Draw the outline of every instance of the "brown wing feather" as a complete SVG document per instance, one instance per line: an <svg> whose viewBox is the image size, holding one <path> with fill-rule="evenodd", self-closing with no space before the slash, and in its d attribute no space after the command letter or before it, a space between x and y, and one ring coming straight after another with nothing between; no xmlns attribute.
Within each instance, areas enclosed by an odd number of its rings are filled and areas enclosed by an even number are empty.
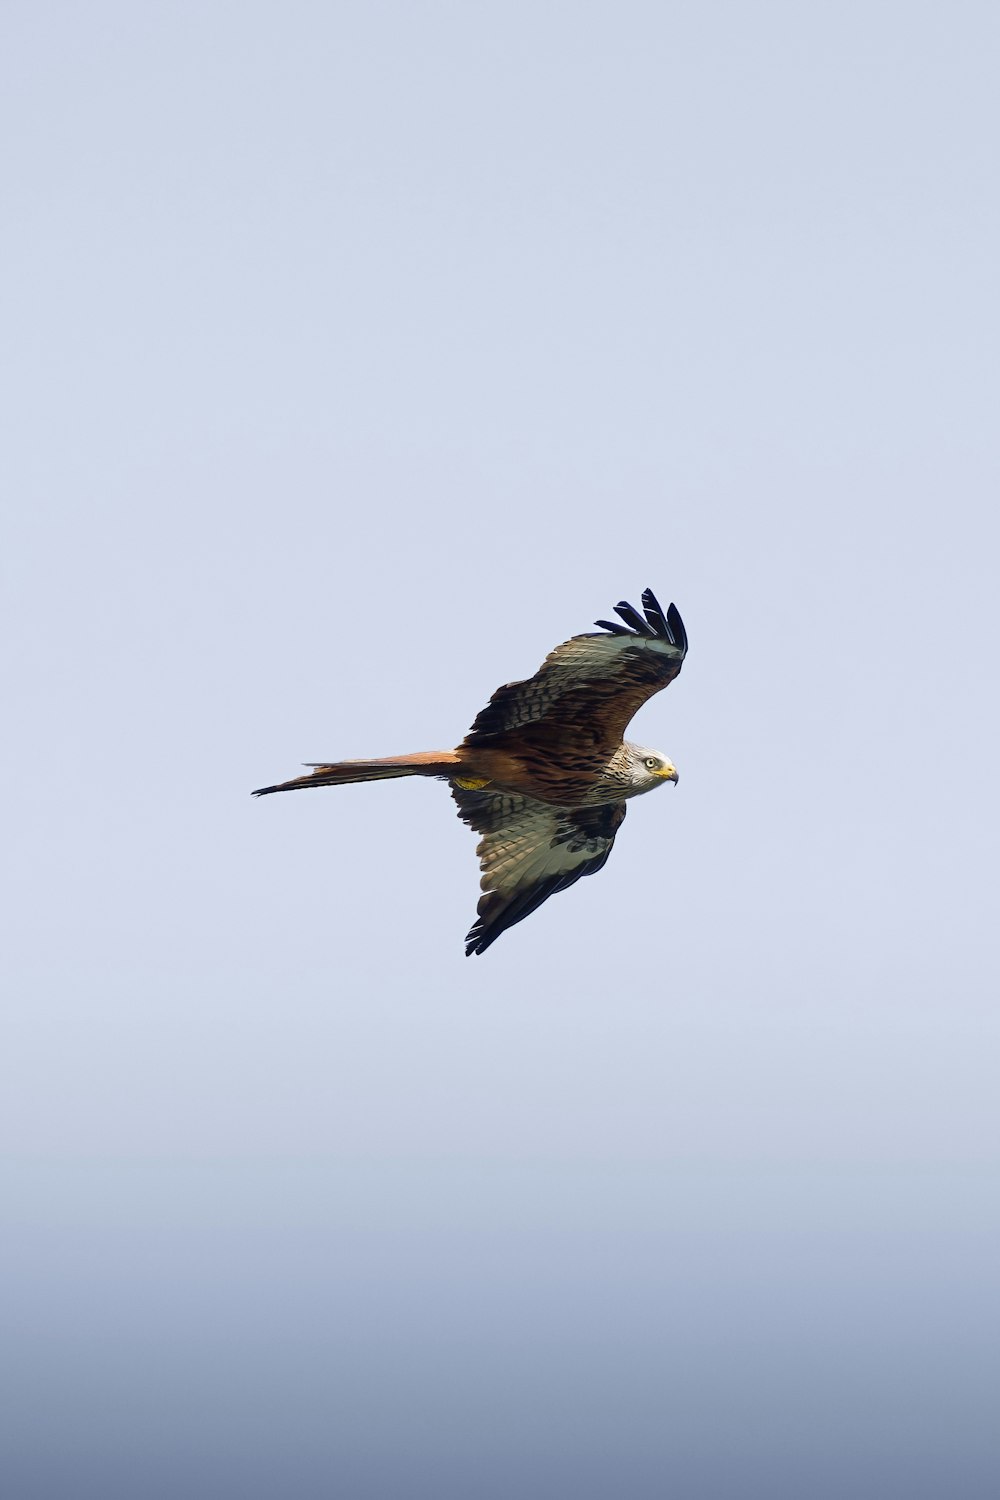
<svg viewBox="0 0 1000 1500"><path fill-rule="evenodd" d="M501 686L477 717L464 743L469 745L539 726L545 739L555 731L561 739L570 736L596 748L619 744L627 725L644 701L673 681L681 670L688 643L679 613L672 603L664 613L649 590L643 594L645 618L624 601L615 608L630 627L598 621L608 633L577 635L553 649L533 678Z"/></svg>
<svg viewBox="0 0 1000 1500"><path fill-rule="evenodd" d="M483 953L503 932L532 913L552 895L600 869L606 861L627 808L624 802L581 808L558 807L524 796L464 790L453 785L452 790L461 818L483 836L477 848L482 872L478 918L466 938L466 955Z"/></svg>

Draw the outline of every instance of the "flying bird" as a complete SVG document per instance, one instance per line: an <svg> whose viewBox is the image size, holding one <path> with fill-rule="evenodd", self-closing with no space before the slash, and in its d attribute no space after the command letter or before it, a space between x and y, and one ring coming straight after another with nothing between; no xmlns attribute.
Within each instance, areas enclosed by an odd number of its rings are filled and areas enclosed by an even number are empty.
<svg viewBox="0 0 1000 1500"><path fill-rule="evenodd" d="M482 872L478 917L466 938L466 955L481 954L506 930L529 915L551 896L604 867L631 799L679 778L674 764L663 753L623 740L625 728L643 703L679 675L687 650L687 636L679 613L672 602L665 613L649 589L642 594L643 615L624 601L614 607L622 623L597 620L598 631L575 636L555 648L532 678L499 687L458 748L376 759L311 764L310 774L254 791L255 796L296 789L417 776L447 779L461 819L482 836L477 850Z"/></svg>

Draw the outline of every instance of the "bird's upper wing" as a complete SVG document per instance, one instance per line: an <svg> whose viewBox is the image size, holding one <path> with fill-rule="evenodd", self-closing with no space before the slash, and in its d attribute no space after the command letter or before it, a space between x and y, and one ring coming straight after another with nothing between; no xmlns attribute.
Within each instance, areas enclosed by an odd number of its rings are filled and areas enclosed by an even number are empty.
<svg viewBox="0 0 1000 1500"><path fill-rule="evenodd" d="M597 621L604 633L579 634L555 648L532 678L502 686L478 715L464 743L472 745L537 723L578 731L581 725L591 726L592 737L610 745L619 743L631 718L648 698L669 684L679 674L688 646L682 619L673 603L664 613L649 589L641 595L645 617L624 601L614 607L625 624Z"/></svg>
<svg viewBox="0 0 1000 1500"><path fill-rule="evenodd" d="M483 836L477 849L483 874L477 920L466 937L466 955L483 953L504 931L536 910L548 897L601 868L609 856L616 833L627 812L625 801L585 807L562 808L524 796L465 790L452 783L452 794L458 805L460 817Z"/></svg>

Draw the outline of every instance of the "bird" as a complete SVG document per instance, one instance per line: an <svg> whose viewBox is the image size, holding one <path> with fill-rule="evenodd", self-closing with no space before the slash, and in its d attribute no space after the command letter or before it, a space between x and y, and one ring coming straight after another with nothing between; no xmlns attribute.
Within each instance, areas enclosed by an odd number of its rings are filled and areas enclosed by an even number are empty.
<svg viewBox="0 0 1000 1500"><path fill-rule="evenodd" d="M538 909L550 896L599 871L607 861L630 800L678 779L677 769L666 754L625 740L624 729L643 703L678 677L687 652L687 634L675 604L663 611L651 590L642 592L642 615L624 600L613 607L621 622L597 620L598 631L575 635L552 650L534 676L499 687L456 749L370 759L306 764L308 774L256 790L253 795L414 776L447 780L461 819L482 837L477 848L482 875L477 917L466 938L466 956L483 954L503 933Z"/></svg>

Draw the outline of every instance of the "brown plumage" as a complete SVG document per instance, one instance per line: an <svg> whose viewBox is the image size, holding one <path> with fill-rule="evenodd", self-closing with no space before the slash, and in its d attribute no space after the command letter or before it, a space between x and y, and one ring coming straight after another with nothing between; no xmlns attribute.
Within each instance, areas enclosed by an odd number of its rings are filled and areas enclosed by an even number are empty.
<svg viewBox="0 0 1000 1500"><path fill-rule="evenodd" d="M461 818L483 836L477 848L483 876L477 920L467 937L467 954L484 952L501 933L528 915L552 895L604 866L626 811L626 800L678 776L669 758L623 740L624 730L639 706L678 676L687 650L686 632L674 604L663 612L651 591L642 593L643 615L623 601L614 608L625 624L597 621L602 633L579 634L555 648L532 678L498 688L456 750L314 765L308 775L259 789L255 794L417 775L448 779Z"/></svg>

